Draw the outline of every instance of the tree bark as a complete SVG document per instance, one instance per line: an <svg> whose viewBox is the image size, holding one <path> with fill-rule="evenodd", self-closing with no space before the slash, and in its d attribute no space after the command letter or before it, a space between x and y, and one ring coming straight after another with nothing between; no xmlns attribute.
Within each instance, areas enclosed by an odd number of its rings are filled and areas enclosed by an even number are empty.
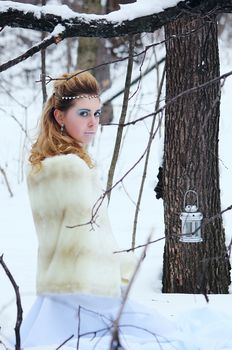
<svg viewBox="0 0 232 350"><path fill-rule="evenodd" d="M228 293L228 287L230 283L230 267L225 244L225 237L221 215L207 223L207 219L221 212L219 180L218 147L220 93L220 83L218 82L203 89L188 95L181 97L166 109L165 122L164 167L163 181L164 185L164 213L166 241L164 252L163 287L163 292L170 293ZM166 44L166 100L169 100L181 92L219 76L219 60L217 36L217 26L215 17L196 18L186 16L165 26ZM204 215L202 229L203 243L183 243L179 241L181 230L181 222L179 216L183 209L183 201L185 192L190 189L195 190L199 197L199 209ZM169 40L172 35L177 36Z"/></svg>
<svg viewBox="0 0 232 350"><path fill-rule="evenodd" d="M110 56L107 50L106 45L106 39L102 38L88 37L80 37L78 41L79 42L78 49L78 59L77 63L78 69L87 69L101 64L101 63L110 61ZM110 69L109 65L104 65L100 67L92 72L96 78L100 85L101 91L107 90L111 85L110 73ZM82 11L86 13L100 13L104 12L100 0L88 0L83 3ZM113 108L110 102L102 105L102 116L100 122L101 124L110 123L113 119Z"/></svg>
<svg viewBox="0 0 232 350"><path fill-rule="evenodd" d="M78 68L80 69L84 69L95 66L97 62L97 54L99 42L99 38L84 37L80 37L78 40L79 44L78 45ZM91 13L100 14L101 12L101 4L100 0L95 1L91 0L87 0L83 2L82 9L83 13Z"/></svg>

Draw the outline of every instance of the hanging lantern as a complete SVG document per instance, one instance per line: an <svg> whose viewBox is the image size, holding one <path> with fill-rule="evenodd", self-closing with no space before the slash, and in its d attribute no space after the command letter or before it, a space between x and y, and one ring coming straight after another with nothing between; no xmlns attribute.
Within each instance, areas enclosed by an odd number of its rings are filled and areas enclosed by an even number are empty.
<svg viewBox="0 0 232 350"><path fill-rule="evenodd" d="M180 240L182 242L189 243L193 243L202 242L203 240L201 236L201 223L203 216L201 212L198 212L198 197L197 192L196 192L192 190L188 190L185 194L184 199L184 212L181 213L180 218L182 222L182 230ZM196 201L197 205L193 204L187 204L186 201L187 196L189 193L193 193L196 197Z"/></svg>

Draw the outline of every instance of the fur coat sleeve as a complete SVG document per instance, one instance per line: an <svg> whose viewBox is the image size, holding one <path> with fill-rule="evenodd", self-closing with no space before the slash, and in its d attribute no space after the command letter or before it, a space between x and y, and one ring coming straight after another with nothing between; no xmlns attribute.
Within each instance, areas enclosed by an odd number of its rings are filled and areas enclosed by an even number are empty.
<svg viewBox="0 0 232 350"><path fill-rule="evenodd" d="M38 239L37 289L38 294L51 292L60 293L77 292L111 296L120 296L121 274L123 279L128 279L134 265L112 253L117 247L111 229L107 213L106 203L102 203L92 224L90 224L93 213L93 209L102 194L97 178L95 170L88 167L85 162L76 155L69 155L60 155L45 159L42 163L42 167L39 171L31 169L28 173L27 179L29 195Z"/></svg>

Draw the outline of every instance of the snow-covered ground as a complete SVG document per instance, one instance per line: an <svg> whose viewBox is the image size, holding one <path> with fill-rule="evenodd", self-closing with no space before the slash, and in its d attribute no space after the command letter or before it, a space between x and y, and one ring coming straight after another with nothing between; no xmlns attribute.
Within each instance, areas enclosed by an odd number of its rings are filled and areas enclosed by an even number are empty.
<svg viewBox="0 0 232 350"><path fill-rule="evenodd" d="M17 282L22 297L24 316L30 308L35 298L35 279L37 242L23 173L24 169L24 163L28 150L28 141L24 140L24 135L19 126L9 115L14 114L24 126L26 125L32 138L40 111L41 97L38 84L26 86L26 82L22 80L16 67L11 79L6 74L2 77L12 83L13 96L4 95L1 88L0 117L1 134L0 145L1 166L6 170L14 195L11 199L1 176L0 185L0 255L4 253L4 260ZM230 306L232 301L232 295L210 295L208 304L202 295L161 294L162 260L164 240L162 240L150 247L135 283L131 292L131 297L157 310L168 318L177 322L184 331L187 338L192 340L202 350L232 349L231 337L232 329L232 315ZM154 238L163 237L163 212L162 201L157 201L153 190L156 183L157 171L162 159L162 145L163 129L161 135L157 135L154 141L150 157L150 163L140 211L136 244L144 243L152 229ZM109 208L109 214L111 219L113 230L121 248L130 247L133 220L143 166L142 162L114 191ZM228 78L223 89L221 108L220 147L220 162L222 210L232 204L232 193L231 180L232 176L231 157L231 137L232 133L231 102L232 78ZM148 142L150 122L148 120L130 127L127 131L116 173L115 180L120 179L142 154ZM4 272L0 268L0 324L2 334L7 335L13 331L15 320L15 307L14 292ZM115 137L116 127L105 127L98 135L91 151L98 163L101 180L105 183L113 149L113 141ZM133 119L153 111L156 94L153 72L143 80L140 89L140 93L130 101L130 112ZM231 64L232 52L226 46L224 42L220 42L221 68L221 73L231 70ZM231 211L224 214L227 242L231 240ZM119 67L113 81L120 86L121 82L125 77L125 68ZM119 116L122 100L121 96L114 101L115 116ZM33 69L33 59L24 65ZM135 75L138 74L138 66L135 70ZM64 67L60 67L60 74Z"/></svg>

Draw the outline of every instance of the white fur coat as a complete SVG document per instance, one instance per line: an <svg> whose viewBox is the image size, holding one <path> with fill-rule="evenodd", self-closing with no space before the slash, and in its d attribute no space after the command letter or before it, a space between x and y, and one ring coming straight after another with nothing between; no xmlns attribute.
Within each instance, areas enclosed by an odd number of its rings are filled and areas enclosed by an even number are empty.
<svg viewBox="0 0 232 350"><path fill-rule="evenodd" d="M107 213L106 204L103 202L96 216L96 224L92 226L88 223L91 219L93 206L102 194L97 178L96 171L88 167L85 162L76 155L71 154L55 156L42 161L42 167L39 171L29 170L27 177L29 195L38 239L37 293L72 293L77 292L111 296L120 296L121 279L128 279L133 270L134 264L131 260L112 253L117 247L115 240L112 233ZM80 225L72 229L66 226Z"/></svg>

